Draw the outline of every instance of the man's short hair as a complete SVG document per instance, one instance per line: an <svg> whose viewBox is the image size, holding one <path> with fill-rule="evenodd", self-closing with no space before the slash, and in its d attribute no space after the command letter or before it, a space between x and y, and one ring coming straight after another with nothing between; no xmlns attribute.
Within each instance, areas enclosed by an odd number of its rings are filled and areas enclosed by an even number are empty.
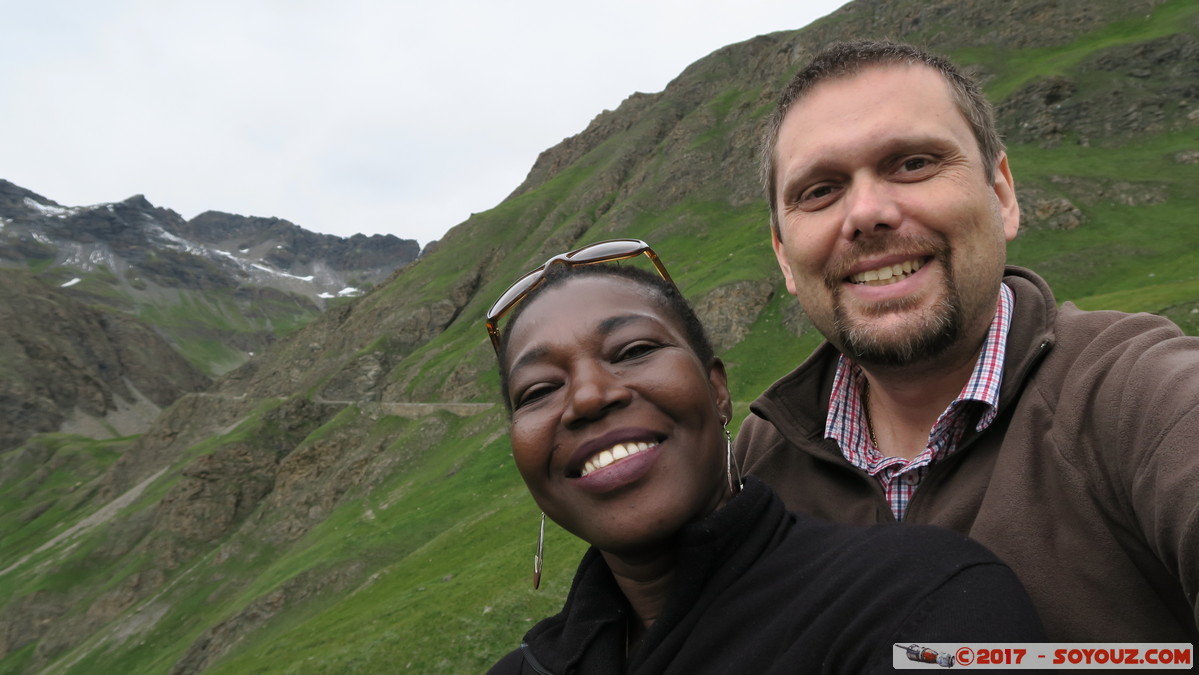
<svg viewBox="0 0 1199 675"><path fill-rule="evenodd" d="M818 54L808 65L798 72L783 91L768 123L760 154L760 177L769 203L772 230L781 238L776 201L777 191L775 153L783 120L792 106L818 84L828 80L852 76L869 67L891 65L925 65L938 71L950 86L955 104L969 125L978 144L987 181L992 182L999 155L1005 150L996 128L993 109L977 82L947 59L911 45L886 41L859 41L835 43Z"/></svg>

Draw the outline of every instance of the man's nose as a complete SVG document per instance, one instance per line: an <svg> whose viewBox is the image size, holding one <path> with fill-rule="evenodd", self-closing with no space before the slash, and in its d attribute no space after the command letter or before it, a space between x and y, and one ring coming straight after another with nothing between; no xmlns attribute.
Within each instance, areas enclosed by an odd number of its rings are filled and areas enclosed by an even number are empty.
<svg viewBox="0 0 1199 675"><path fill-rule="evenodd" d="M876 177L857 177L850 185L845 195L846 212L842 235L851 240L863 235L871 235L883 229L894 229L898 227L902 217L901 211L893 193L894 186Z"/></svg>
<svg viewBox="0 0 1199 675"><path fill-rule="evenodd" d="M576 368L571 378L564 420L568 427L576 427L600 419L613 410L627 404L631 393L622 381L601 364L587 364Z"/></svg>

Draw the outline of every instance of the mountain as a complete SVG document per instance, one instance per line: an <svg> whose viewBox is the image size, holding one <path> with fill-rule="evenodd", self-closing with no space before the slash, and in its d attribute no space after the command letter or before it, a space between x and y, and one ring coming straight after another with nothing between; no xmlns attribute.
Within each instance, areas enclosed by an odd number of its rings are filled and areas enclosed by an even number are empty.
<svg viewBox="0 0 1199 675"><path fill-rule="evenodd" d="M754 180L756 141L775 95L800 63L831 40L886 35L928 45L975 70L998 107L1026 220L1010 259L1044 273L1062 301L1170 315L1192 334L1199 332L1199 232L1191 224L1199 201L1199 6L1191 0L1103 0L1079 5L1046 0L857 0L805 29L762 36L721 49L688 67L660 93L633 95L542 155L509 199L457 226L413 263L360 297L338 304L197 394L184 395L138 437L96 441L78 435L40 435L0 457L0 669L13 673L480 672L518 642L531 623L559 608L583 546L558 528L547 528L545 577L536 593L529 578L539 516L513 465L482 313L506 284L553 253L617 235L649 240L715 334L729 369L738 420L761 389L803 359L820 340L785 290L768 244L767 213Z"/></svg>
<svg viewBox="0 0 1199 675"><path fill-rule="evenodd" d="M46 286L26 271L0 269L0 325L7 327L0 335L0 419L7 421L0 429L0 448L14 448L35 432L65 429L92 436L126 436L141 432L164 409L185 393L201 391L211 382L147 325L119 312L85 305L59 289Z"/></svg>
<svg viewBox="0 0 1199 675"><path fill-rule="evenodd" d="M379 283L420 255L419 243L389 235L341 237L311 233L285 220L241 216L209 211L187 221L172 210L156 207L140 195L118 202L70 208L0 179L0 268L32 269L42 281L60 287L86 303L111 307L137 316L159 330L198 368L216 375L244 362L249 356L317 315L331 300L354 296Z"/></svg>

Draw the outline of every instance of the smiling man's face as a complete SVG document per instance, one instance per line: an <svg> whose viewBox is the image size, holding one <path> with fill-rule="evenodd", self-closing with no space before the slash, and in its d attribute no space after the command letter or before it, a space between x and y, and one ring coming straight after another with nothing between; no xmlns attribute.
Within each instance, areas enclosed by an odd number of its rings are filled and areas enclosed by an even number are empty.
<svg viewBox="0 0 1199 675"><path fill-rule="evenodd" d="M936 70L922 65L878 65L853 75L822 82L793 104L782 123L775 151L779 231L773 245L789 289L821 332L840 349L862 364L908 366L927 362L956 347L977 349L994 312L1005 260L1005 245L1017 233L1019 214L1006 156L998 161L993 182L987 180L978 146L969 126L954 103L949 86Z"/></svg>

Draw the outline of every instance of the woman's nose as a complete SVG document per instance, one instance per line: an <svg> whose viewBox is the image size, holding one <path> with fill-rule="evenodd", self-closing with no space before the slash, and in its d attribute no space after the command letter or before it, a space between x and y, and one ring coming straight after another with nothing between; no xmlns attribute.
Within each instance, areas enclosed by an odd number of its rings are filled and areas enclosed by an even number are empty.
<svg viewBox="0 0 1199 675"><path fill-rule="evenodd" d="M570 382L565 422L568 427L574 427L602 418L614 409L622 407L629 401L630 391L621 381L600 364L590 364L576 369Z"/></svg>

